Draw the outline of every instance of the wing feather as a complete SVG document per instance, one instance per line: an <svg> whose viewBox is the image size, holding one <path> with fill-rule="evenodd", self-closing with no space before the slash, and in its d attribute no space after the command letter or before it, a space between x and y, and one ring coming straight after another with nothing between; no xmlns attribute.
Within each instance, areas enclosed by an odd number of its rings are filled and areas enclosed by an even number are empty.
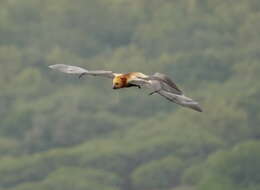
<svg viewBox="0 0 260 190"><path fill-rule="evenodd" d="M147 87L153 90L154 90L158 91L159 89L162 90L176 94L181 95L183 94L182 90L180 90L174 82L167 76L163 74L159 73L155 73L155 74L150 76L144 77L138 77L134 78L129 81L130 83Z"/></svg>
<svg viewBox="0 0 260 190"><path fill-rule="evenodd" d="M85 75L100 76L110 78L114 78L116 74L111 71L98 70L94 70L90 71L80 67L76 66L67 65L63 64L58 64L54 65L50 65L49 68L65 73L72 74L78 74L80 76Z"/></svg>
<svg viewBox="0 0 260 190"><path fill-rule="evenodd" d="M157 73L153 75L143 78L139 77L131 80L131 83L134 84L146 87L154 91L149 95L156 93L169 100L170 101L180 105L184 107L187 107L199 112L202 112L202 109L198 103L190 98L185 96L183 93L171 79L165 75L163 74Z"/></svg>
<svg viewBox="0 0 260 190"><path fill-rule="evenodd" d="M173 82L171 78L164 74L160 73L156 73L150 77L152 79L161 81L165 84L166 84L173 89L166 89L164 90L171 91L173 90L174 92L175 93L180 95L183 94L182 90L179 89L177 85Z"/></svg>

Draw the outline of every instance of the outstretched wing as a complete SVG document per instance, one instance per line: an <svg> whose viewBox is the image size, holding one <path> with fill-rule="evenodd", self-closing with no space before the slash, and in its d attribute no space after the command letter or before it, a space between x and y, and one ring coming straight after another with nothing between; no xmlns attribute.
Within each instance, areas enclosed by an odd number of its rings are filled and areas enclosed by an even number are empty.
<svg viewBox="0 0 260 190"><path fill-rule="evenodd" d="M180 95L184 94L183 93L171 79L167 76L163 74L159 73L157 73L153 74L153 75L145 77L138 77L134 78L128 82L137 85L143 86L151 89L154 91L164 90L165 91L176 94Z"/></svg>
<svg viewBox="0 0 260 190"><path fill-rule="evenodd" d="M65 73L72 74L78 74L79 76L80 77L84 75L100 76L110 78L114 78L116 74L111 71L98 70L94 70L90 71L80 67L68 65L62 64L58 64L54 65L50 65L49 68Z"/></svg>
<svg viewBox="0 0 260 190"><path fill-rule="evenodd" d="M181 95L175 94L162 90L163 91L159 91L158 94L159 94L170 101L180 105L184 107L190 108L196 111L201 112L203 111L200 105L199 104L199 103L188 97L183 94Z"/></svg>
<svg viewBox="0 0 260 190"><path fill-rule="evenodd" d="M132 84L138 85L143 87L147 87L153 91L150 95L157 93L170 101L180 105L184 107L187 107L197 111L202 112L202 109L198 103L190 98L185 96L183 93L171 79L165 75L160 73L155 73L154 75L143 78L139 77L135 78L130 81L128 81Z"/></svg>
<svg viewBox="0 0 260 190"><path fill-rule="evenodd" d="M164 74L158 73L153 74L155 75L150 76L150 79L155 80L157 80L161 82L161 86L162 85L164 90L180 95L184 94L183 93L182 90L180 90L176 84L171 80L171 78Z"/></svg>

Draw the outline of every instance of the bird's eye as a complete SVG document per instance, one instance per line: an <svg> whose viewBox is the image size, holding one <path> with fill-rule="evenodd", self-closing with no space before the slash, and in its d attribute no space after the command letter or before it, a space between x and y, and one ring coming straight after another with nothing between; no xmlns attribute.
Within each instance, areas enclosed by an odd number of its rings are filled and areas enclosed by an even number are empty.
<svg viewBox="0 0 260 190"><path fill-rule="evenodd" d="M115 85L119 85L118 81L116 84L115 82Z"/></svg>

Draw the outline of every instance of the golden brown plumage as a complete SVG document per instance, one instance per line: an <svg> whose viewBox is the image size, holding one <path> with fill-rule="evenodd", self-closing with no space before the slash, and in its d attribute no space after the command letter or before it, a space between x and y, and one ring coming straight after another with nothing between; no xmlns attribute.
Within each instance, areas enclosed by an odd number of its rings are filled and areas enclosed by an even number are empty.
<svg viewBox="0 0 260 190"><path fill-rule="evenodd" d="M140 87L139 85L135 85L130 83L130 81L139 77L147 77L149 76L142 74L144 73L136 72L132 72L124 74L119 74L114 77L112 82L113 84L113 89L125 88L135 86Z"/></svg>
<svg viewBox="0 0 260 190"><path fill-rule="evenodd" d="M120 75L114 77L112 83L112 85L113 89L117 89L121 88L126 87L127 83L127 77L123 75L120 74Z"/></svg>

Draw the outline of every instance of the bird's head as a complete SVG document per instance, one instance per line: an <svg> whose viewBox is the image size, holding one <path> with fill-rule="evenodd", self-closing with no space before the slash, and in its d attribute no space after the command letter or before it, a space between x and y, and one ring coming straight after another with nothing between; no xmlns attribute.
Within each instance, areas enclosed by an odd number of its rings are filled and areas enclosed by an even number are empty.
<svg viewBox="0 0 260 190"><path fill-rule="evenodd" d="M113 82L113 86L112 84L113 89L117 89L125 87L127 79L125 77L121 76L116 76L115 78L114 76Z"/></svg>

